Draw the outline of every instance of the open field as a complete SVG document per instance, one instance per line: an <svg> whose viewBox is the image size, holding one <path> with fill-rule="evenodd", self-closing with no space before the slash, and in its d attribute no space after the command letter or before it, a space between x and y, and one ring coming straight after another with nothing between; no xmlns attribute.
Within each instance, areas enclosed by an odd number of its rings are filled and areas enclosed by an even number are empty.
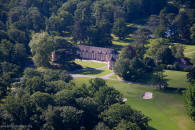
<svg viewBox="0 0 195 130"><path fill-rule="evenodd" d="M102 67L107 65L105 63L101 63L89 61L77 60L75 60L75 63L80 65L84 68L97 68Z"/></svg>
<svg viewBox="0 0 195 130"><path fill-rule="evenodd" d="M165 76L166 75L168 76L165 78L169 79L168 83L170 87L179 88L186 88L187 85L188 87L189 83L187 81L186 74L187 76L187 72L177 71L170 70L166 70L165 72Z"/></svg>
<svg viewBox="0 0 195 130"><path fill-rule="evenodd" d="M106 75L113 72L112 70L107 69L107 64L105 63L100 63L91 61L75 60L76 63L79 64L84 68L88 68L90 69L80 70L72 73L75 74L79 74L83 75L96 76L98 77ZM94 69L96 68L100 68L103 67L102 69Z"/></svg>
<svg viewBox="0 0 195 130"><path fill-rule="evenodd" d="M195 45L184 45L184 55L189 58L192 58L192 55L195 54Z"/></svg>
<svg viewBox="0 0 195 130"><path fill-rule="evenodd" d="M195 52L195 45L184 45L184 53L193 52Z"/></svg>
<svg viewBox="0 0 195 130"><path fill-rule="evenodd" d="M187 116L185 112L184 105L183 96L175 93L159 91L154 88L148 86L133 84L128 84L123 82L115 81L107 81L108 86L112 86L121 92L126 99L127 97L127 101L126 103L136 110L138 110L142 111L145 115L149 116L152 120L150 123L150 127L149 130L191 130L195 129L194 121L193 123ZM80 85L83 83L88 84L89 79L78 78L73 80L76 84L76 85ZM153 94L153 98L149 100L143 100L142 97L145 91L154 93Z"/></svg>

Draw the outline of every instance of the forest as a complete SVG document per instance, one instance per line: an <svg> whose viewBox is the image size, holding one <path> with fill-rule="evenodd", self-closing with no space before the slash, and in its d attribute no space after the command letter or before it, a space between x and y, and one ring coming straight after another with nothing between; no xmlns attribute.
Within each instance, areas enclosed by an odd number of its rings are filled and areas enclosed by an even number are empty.
<svg viewBox="0 0 195 130"><path fill-rule="evenodd" d="M168 83L169 80L164 73L165 70L170 70L186 72L187 82L191 85L185 86L185 90L175 90L184 96L186 112L190 119L195 120L195 50L187 52L186 47L192 49L195 45L195 4L194 0L0 0L0 129L35 129L58 130L62 129L103 130L142 130L149 129L151 118L139 111L128 105L123 101L124 95L110 85L104 80L99 78L90 79L88 84L76 85L69 72L81 69L82 65L77 64L74 60L78 58L76 45L84 45L100 47L111 48L118 52L118 56L113 71L117 76L124 80L128 81L154 85L158 87L160 91L165 91L171 88ZM53 63L51 59L51 55L54 51L59 54L57 59L57 63ZM39 70L42 68L48 68L45 70ZM15 128L20 125L24 127ZM128 44L123 46L123 42Z"/></svg>

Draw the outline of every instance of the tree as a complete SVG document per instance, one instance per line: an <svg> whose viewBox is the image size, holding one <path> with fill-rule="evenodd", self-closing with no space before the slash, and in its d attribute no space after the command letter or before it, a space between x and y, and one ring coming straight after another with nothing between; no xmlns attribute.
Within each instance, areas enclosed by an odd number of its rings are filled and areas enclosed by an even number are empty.
<svg viewBox="0 0 195 130"><path fill-rule="evenodd" d="M193 43L195 43L195 24L193 24L193 25L190 29L191 34L190 37Z"/></svg>
<svg viewBox="0 0 195 130"><path fill-rule="evenodd" d="M124 59L133 59L136 55L136 50L131 46L127 46L123 48L120 53L119 58Z"/></svg>
<svg viewBox="0 0 195 130"><path fill-rule="evenodd" d="M24 34L26 33L17 29L12 28L14 29L9 29L8 32L9 39L13 42L20 43L27 43L28 42L28 38L26 34Z"/></svg>
<svg viewBox="0 0 195 130"><path fill-rule="evenodd" d="M193 67L187 75L188 82L192 83L190 84L195 84L195 67Z"/></svg>
<svg viewBox="0 0 195 130"><path fill-rule="evenodd" d="M168 86L167 80L168 81L165 77L167 76L165 74L164 76L164 71L157 71L153 73L152 83L156 85L158 85L159 89L163 89L161 88L166 89Z"/></svg>
<svg viewBox="0 0 195 130"><path fill-rule="evenodd" d="M11 41L6 40L2 40L0 46L0 53L1 53L3 57L2 57L4 61L10 61L8 62L13 61L14 53L14 47L13 43L9 42Z"/></svg>
<svg viewBox="0 0 195 130"><path fill-rule="evenodd" d="M189 41L190 39L190 23L188 15L184 12L180 12L182 13L179 13L175 19L175 23L177 27L177 31L179 35L179 39L183 42Z"/></svg>
<svg viewBox="0 0 195 130"><path fill-rule="evenodd" d="M176 14L173 12L174 13L170 12L169 11L167 8L165 8L161 10L160 13L160 24L156 30L155 31L155 35L156 37L167 38L171 41L177 41L178 39L178 35L176 27L174 23L174 21Z"/></svg>
<svg viewBox="0 0 195 130"><path fill-rule="evenodd" d="M33 114L33 110L34 112L35 108L32 103L31 105L30 97L28 96L29 95L25 96L21 98L20 98L9 96L5 99L5 104L4 102L3 108L7 113L8 114L10 119L9 119L11 123L16 124L20 124L29 125L30 121L30 118Z"/></svg>
<svg viewBox="0 0 195 130"><path fill-rule="evenodd" d="M29 44L30 46L33 57L33 62L34 60L35 65L39 67L40 66L48 67L50 65L49 60L49 56L50 56L52 51L54 50L53 45L53 39L52 37L47 34L49 33L44 32L42 33L37 33L33 35L32 39Z"/></svg>
<svg viewBox="0 0 195 130"><path fill-rule="evenodd" d="M0 99L7 95L10 85L12 82L14 77L17 76L17 75L19 71L19 67L17 65L7 62L1 62L0 65Z"/></svg>
<svg viewBox="0 0 195 130"><path fill-rule="evenodd" d="M159 16L155 15L151 15L148 20L147 22L148 28L152 33L154 33L156 28L158 27L160 23L160 19Z"/></svg>
<svg viewBox="0 0 195 130"><path fill-rule="evenodd" d="M87 25L85 21L84 21L79 20L75 22L72 29L72 35L75 42L81 41L80 42L82 43L87 40Z"/></svg>
<svg viewBox="0 0 195 130"><path fill-rule="evenodd" d="M107 47L111 45L112 43L111 39L112 41L111 32L112 26L109 21L105 19L106 20L102 20L98 22L95 26L91 26L89 29L88 36L89 41L88 39L89 44L91 44L95 46L103 47Z"/></svg>
<svg viewBox="0 0 195 130"><path fill-rule="evenodd" d="M191 60L191 61L194 67L195 65L195 53L193 53Z"/></svg>
<svg viewBox="0 0 195 130"><path fill-rule="evenodd" d="M4 39L9 39L7 34L8 33L3 30L0 30L0 41Z"/></svg>
<svg viewBox="0 0 195 130"><path fill-rule="evenodd" d="M165 65L169 64L172 64L174 62L175 58L172 53L171 49L167 47L161 47L161 49L160 47L156 53L156 55L155 60L157 64L167 64Z"/></svg>
<svg viewBox="0 0 195 130"><path fill-rule="evenodd" d="M27 52L25 46L22 44L17 43L17 44L14 45L14 50L15 54L14 59L15 59L15 63L20 65L23 66L24 66L27 60Z"/></svg>
<svg viewBox="0 0 195 130"><path fill-rule="evenodd" d="M117 59L117 60L114 66L114 72L119 76L125 79L129 79L127 78L129 75L129 71L128 70L129 66L129 62L131 62L127 59Z"/></svg>
<svg viewBox="0 0 195 130"><path fill-rule="evenodd" d="M106 109L111 105L119 102L122 102L122 97L120 93L118 93L120 92L114 89L115 88L107 87L101 87L94 95L94 99L98 105L98 111L102 111Z"/></svg>
<svg viewBox="0 0 195 130"><path fill-rule="evenodd" d="M115 65L114 68L115 73L122 77L124 79L130 81L137 81L144 77L144 75L147 71L147 69L145 65L139 58L136 57L130 60L128 59L119 59L117 60Z"/></svg>
<svg viewBox="0 0 195 130"><path fill-rule="evenodd" d="M144 116L141 112L133 110L130 106L123 104L115 104L111 106L106 110L100 114L100 117L103 121L105 123L111 128L113 128L117 126L120 122L120 121L125 120L128 122L136 124L138 128L142 129L146 129L148 127L148 123L150 120L148 117Z"/></svg>
<svg viewBox="0 0 195 130"><path fill-rule="evenodd" d="M36 32L41 31L39 30L44 30L45 28L45 19L43 15L42 15L37 7L32 7L30 8L29 8L27 12L28 12L26 18L28 22L28 28L34 30Z"/></svg>
<svg viewBox="0 0 195 130"><path fill-rule="evenodd" d="M94 126L98 121L99 120L98 117L98 110L97 112L98 105L93 99L88 97L86 98L80 97L82 98L77 98L76 101L77 106L78 106L77 108L81 110L83 110L83 115L84 119L83 120L83 125L87 128L85 129L90 129L94 128ZM92 119L94 120L91 120Z"/></svg>
<svg viewBox="0 0 195 130"><path fill-rule="evenodd" d="M194 122L195 118L195 87L193 86L188 86L186 90L184 91L185 103L185 107L188 115Z"/></svg>
<svg viewBox="0 0 195 130"><path fill-rule="evenodd" d="M166 45L166 43L164 39L160 38L156 39L153 39L149 40L149 44L150 42L148 49L147 48L146 54L147 56L152 58L155 59L156 54L159 48L160 48Z"/></svg>
<svg viewBox="0 0 195 130"><path fill-rule="evenodd" d="M55 99L56 105L61 106L68 106L75 105L75 99L73 91L69 90L61 90L63 91L59 91L59 92L55 94Z"/></svg>
<svg viewBox="0 0 195 130"><path fill-rule="evenodd" d="M91 79L89 82L90 84L89 88L91 91L92 95L102 87L106 86L105 80L98 78L94 78L96 79Z"/></svg>
<svg viewBox="0 0 195 130"><path fill-rule="evenodd" d="M35 92L32 96L31 94L31 99L32 103L36 105L36 107L43 109L47 109L48 105L54 105L54 100L52 96L47 93L42 93L38 91L39 92Z"/></svg>
<svg viewBox="0 0 195 130"><path fill-rule="evenodd" d="M38 71L34 69L30 68L26 68L24 71L24 73L23 77L27 79L30 79L34 77L40 77L41 79L42 75L39 71Z"/></svg>
<svg viewBox="0 0 195 130"><path fill-rule="evenodd" d="M102 122L100 122L95 126L94 130L109 130L111 129Z"/></svg>
<svg viewBox="0 0 195 130"><path fill-rule="evenodd" d="M83 111L79 110L74 107L70 106L66 106L62 107L53 107L55 108L49 107L47 111L44 115L46 123L44 125L44 129L79 129L81 124Z"/></svg>
<svg viewBox="0 0 195 130"><path fill-rule="evenodd" d="M175 44L177 45L171 46L171 50L174 56L174 57L179 58L183 58L184 56L184 47L181 45Z"/></svg>
<svg viewBox="0 0 195 130"><path fill-rule="evenodd" d="M63 10L67 11L71 14L74 15L75 10L77 9L77 4L80 2L77 0L70 0L72 1L68 1L63 4L61 8Z"/></svg>
<svg viewBox="0 0 195 130"><path fill-rule="evenodd" d="M70 61L74 60L77 55L76 50L76 49L71 43L67 42L64 38L56 36L57 37L54 37L45 32L41 33L34 34L32 39L30 42L30 46L33 57L33 60L36 66L50 67L51 64L56 61L58 63L63 65L65 63L63 62L68 63ZM57 52L61 52L60 54L55 56L55 52L56 54ZM53 52L53 57L52 55Z"/></svg>
<svg viewBox="0 0 195 130"><path fill-rule="evenodd" d="M46 82L57 81L61 80L67 83L69 83L72 79L72 77L68 74L67 73L65 70L48 70L43 73L43 78Z"/></svg>
<svg viewBox="0 0 195 130"><path fill-rule="evenodd" d="M67 12L60 8L58 11L57 15L53 15L48 19L47 24L47 30L51 32L54 32L55 31L62 35L63 35L63 31L69 31L69 27L73 24L73 16L71 15Z"/></svg>
<svg viewBox="0 0 195 130"><path fill-rule="evenodd" d="M143 12L142 11L144 10L140 9L144 6L142 4L144 3L140 0L139 1L135 0L126 0L123 2L123 6L126 13L127 19L128 22L132 21L138 17L139 16L143 16ZM135 15L136 14L138 15Z"/></svg>
<svg viewBox="0 0 195 130"><path fill-rule="evenodd" d="M34 76L36 77L31 78L26 80L25 84L25 88L30 94L34 94L33 93L38 91L43 92L45 91L46 84L45 83L40 77Z"/></svg>
<svg viewBox="0 0 195 130"><path fill-rule="evenodd" d="M144 63L143 60L144 53L141 50L140 52L140 48L136 47L129 46L125 47L124 47L118 57L119 57L116 61L114 68L114 72L121 77L126 80L132 81L136 81L140 79L145 75L142 74L146 73L148 68L147 67Z"/></svg>
<svg viewBox="0 0 195 130"><path fill-rule="evenodd" d="M139 29L135 32L134 37L136 41L137 44L142 44L142 48L144 48L144 45L150 37L151 32L149 32L151 31L145 28L140 28L142 29Z"/></svg>
<svg viewBox="0 0 195 130"><path fill-rule="evenodd" d="M126 36L128 35L127 26L124 18L119 18L115 20L112 30L113 34L114 34L119 37L120 40L125 39Z"/></svg>
<svg viewBox="0 0 195 130"><path fill-rule="evenodd" d="M117 125L118 126L113 129L118 130L132 130L130 129L135 130L140 130L140 129L135 123L129 122L125 120L121 120L119 124Z"/></svg>

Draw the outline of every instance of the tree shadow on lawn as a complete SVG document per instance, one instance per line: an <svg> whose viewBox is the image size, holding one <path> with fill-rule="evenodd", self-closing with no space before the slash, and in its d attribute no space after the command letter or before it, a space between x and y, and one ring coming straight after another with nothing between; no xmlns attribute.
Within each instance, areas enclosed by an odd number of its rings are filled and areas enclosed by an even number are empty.
<svg viewBox="0 0 195 130"><path fill-rule="evenodd" d="M120 51L123 47L124 46L120 45L113 44L112 47L115 51Z"/></svg>
<svg viewBox="0 0 195 130"><path fill-rule="evenodd" d="M99 70L91 68L86 68L88 69L82 70L77 72L77 74L89 75L93 75L102 73L103 71L104 70Z"/></svg>
<svg viewBox="0 0 195 130"><path fill-rule="evenodd" d="M157 130L157 129L150 126L146 129L149 130Z"/></svg>

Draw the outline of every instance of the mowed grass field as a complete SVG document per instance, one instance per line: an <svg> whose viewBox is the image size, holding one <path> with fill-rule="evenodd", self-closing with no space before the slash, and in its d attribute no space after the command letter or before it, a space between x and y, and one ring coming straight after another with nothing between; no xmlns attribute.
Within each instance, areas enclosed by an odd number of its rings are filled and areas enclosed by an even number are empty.
<svg viewBox="0 0 195 130"><path fill-rule="evenodd" d="M126 104L130 105L133 108L141 111L146 115L152 119L152 120L149 124L151 125L150 126L149 130L194 130L195 128L195 123L191 121L189 117L186 115L184 107L184 100L182 95L176 93L166 92L160 91L154 88L147 86L134 84L130 84L123 82L117 81L113 81L109 80L111 81L106 81L109 86L111 86L120 91L127 100ZM76 85L80 85L84 83L88 85L89 79L80 78L72 80L74 81ZM147 100L143 100L142 97L145 91L153 92L153 99Z"/></svg>
<svg viewBox="0 0 195 130"><path fill-rule="evenodd" d="M168 76L166 77L168 80L168 84L170 87L179 88L185 88L189 85L190 85L187 81L186 74L187 76L187 72L180 71L166 70L165 70L164 74Z"/></svg>
<svg viewBox="0 0 195 130"><path fill-rule="evenodd" d="M95 62L90 61L80 60L78 60L78 59L74 61L75 63L80 65L84 68L97 68L106 66L106 64L105 63Z"/></svg>
<svg viewBox="0 0 195 130"><path fill-rule="evenodd" d="M192 55L195 55L195 45L184 45L184 53L185 57L192 58Z"/></svg>
<svg viewBox="0 0 195 130"><path fill-rule="evenodd" d="M91 71L90 69L88 70L82 70L74 72L74 74L79 74L84 75L95 76L100 77L108 74L113 72L113 71L108 69L107 66L107 64L105 63L95 62L91 61L79 60L75 60L75 64L76 63L80 65L84 68L91 68ZM99 67L104 67L106 68L98 69L94 69L97 68L101 68Z"/></svg>

